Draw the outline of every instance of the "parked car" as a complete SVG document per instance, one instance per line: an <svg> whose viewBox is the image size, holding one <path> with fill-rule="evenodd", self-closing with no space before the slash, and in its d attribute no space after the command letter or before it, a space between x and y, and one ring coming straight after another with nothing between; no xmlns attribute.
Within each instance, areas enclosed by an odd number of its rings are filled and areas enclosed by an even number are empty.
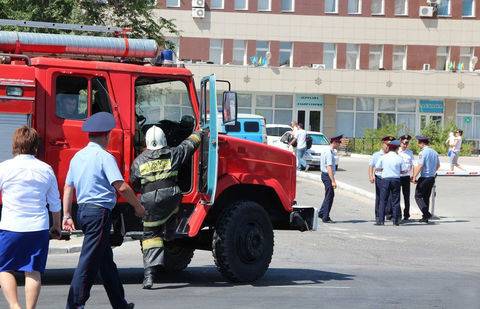
<svg viewBox="0 0 480 309"><path fill-rule="evenodd" d="M291 126L283 124L268 124L266 125L267 139L267 144L270 145L274 145L274 144L279 142L281 137L287 132L292 130Z"/></svg>
<svg viewBox="0 0 480 309"><path fill-rule="evenodd" d="M315 131L307 131L307 135L309 135L312 139L312 144L311 148L307 150L305 155L305 159L307 163L311 168L315 167L320 168L320 157L322 152L328 149L330 144L328 139L323 133ZM292 131L286 131L278 141L274 141L272 145L284 149L289 150L288 144L293 138ZM339 157L336 150L334 150L335 155L336 169L338 169L339 161Z"/></svg>
<svg viewBox="0 0 480 309"><path fill-rule="evenodd" d="M220 133L225 133L230 136L236 137L256 142L267 144L267 136L265 124L265 119L263 116L252 114L247 114L239 113L237 116L237 120L235 124L229 125L221 126L219 130ZM218 119L221 123L221 114Z"/></svg>

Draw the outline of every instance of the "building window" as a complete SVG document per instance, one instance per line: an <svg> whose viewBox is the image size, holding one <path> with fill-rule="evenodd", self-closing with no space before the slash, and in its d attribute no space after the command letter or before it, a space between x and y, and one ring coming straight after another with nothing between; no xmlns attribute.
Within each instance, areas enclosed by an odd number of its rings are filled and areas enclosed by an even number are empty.
<svg viewBox="0 0 480 309"><path fill-rule="evenodd" d="M238 108L238 113L245 113L250 114L252 111L252 95L250 94L239 94L241 93L237 94Z"/></svg>
<svg viewBox="0 0 480 309"><path fill-rule="evenodd" d="M460 58L458 66L459 71L460 70L467 70L472 71L474 70L472 60L474 56L474 48L468 47L461 47L460 50Z"/></svg>
<svg viewBox="0 0 480 309"><path fill-rule="evenodd" d="M267 41L257 41L256 44L256 56L258 60L258 63L264 63L260 60L266 61L263 59L266 59L267 52L269 52L269 42Z"/></svg>
<svg viewBox="0 0 480 309"><path fill-rule="evenodd" d="M450 16L451 9L450 4L450 0L443 0L438 4L437 8L437 12L438 16Z"/></svg>
<svg viewBox="0 0 480 309"><path fill-rule="evenodd" d="M338 0L325 0L324 6L325 10L325 13L338 13Z"/></svg>
<svg viewBox="0 0 480 309"><path fill-rule="evenodd" d="M279 59L279 66L285 66L292 67L292 60L293 56L292 47L292 43L290 42L280 42Z"/></svg>
<svg viewBox="0 0 480 309"><path fill-rule="evenodd" d="M224 1L222 0L211 0L211 3L210 8L213 9L224 9Z"/></svg>
<svg viewBox="0 0 480 309"><path fill-rule="evenodd" d="M384 0L372 0L371 5L371 14L374 15L384 15Z"/></svg>
<svg viewBox="0 0 480 309"><path fill-rule="evenodd" d="M360 46L357 44L347 44L346 47L346 69L351 69L355 70L359 69L359 62Z"/></svg>
<svg viewBox="0 0 480 309"><path fill-rule="evenodd" d="M336 45L332 43L324 43L323 58L323 65L324 63L326 69L336 69Z"/></svg>
<svg viewBox="0 0 480 309"><path fill-rule="evenodd" d="M369 54L369 69L372 70L376 70L382 68L383 68L383 45L370 45Z"/></svg>
<svg viewBox="0 0 480 309"><path fill-rule="evenodd" d="M275 95L275 100L274 107L275 105L274 116L274 122L272 123L279 124L289 124L292 122L293 104L293 95Z"/></svg>
<svg viewBox="0 0 480 309"><path fill-rule="evenodd" d="M448 47L437 47L436 67L436 70L447 70L450 59L450 48Z"/></svg>
<svg viewBox="0 0 480 309"><path fill-rule="evenodd" d="M210 49L209 60L215 64L223 64L223 40L217 39L210 39Z"/></svg>
<svg viewBox="0 0 480 309"><path fill-rule="evenodd" d="M361 0L348 0L348 14L361 14L361 8L362 4Z"/></svg>
<svg viewBox="0 0 480 309"><path fill-rule="evenodd" d="M234 5L234 9L237 10L248 10L248 0L235 0Z"/></svg>
<svg viewBox="0 0 480 309"><path fill-rule="evenodd" d="M475 1L473 0L463 0L462 5L462 16L465 17L474 17L475 15Z"/></svg>
<svg viewBox="0 0 480 309"><path fill-rule="evenodd" d="M256 98L255 103L256 101L255 113L264 117L266 121L266 123L274 123L273 120L273 96L271 95L256 95Z"/></svg>
<svg viewBox="0 0 480 309"><path fill-rule="evenodd" d="M282 0L281 4L281 8L282 12L294 12L294 1L296 0Z"/></svg>
<svg viewBox="0 0 480 309"><path fill-rule="evenodd" d="M457 102L456 119L456 125L464 131L464 135L463 138L467 139L471 139L480 140L480 102L476 101L475 102L469 101L465 101L461 102Z"/></svg>
<svg viewBox="0 0 480 309"><path fill-rule="evenodd" d="M406 50L406 46L394 46L393 53L393 70L405 70L406 68L406 54L407 56Z"/></svg>
<svg viewBox="0 0 480 309"><path fill-rule="evenodd" d="M166 3L166 7L180 7L180 0L167 0Z"/></svg>
<svg viewBox="0 0 480 309"><path fill-rule="evenodd" d="M395 0L395 7L394 9L395 15L408 15L408 0Z"/></svg>
<svg viewBox="0 0 480 309"><path fill-rule="evenodd" d="M271 0L258 0L258 4L257 7L258 11L271 11Z"/></svg>
<svg viewBox="0 0 480 309"><path fill-rule="evenodd" d="M234 40L233 43L233 64L240 65L245 65L246 63L246 42L243 40Z"/></svg>
<svg viewBox="0 0 480 309"><path fill-rule="evenodd" d="M398 134L414 134L416 131L416 109L417 103L415 99L403 98L374 98L368 97L346 98L339 97L337 100L336 125L336 133L343 134L348 137L363 137L366 129L382 128L388 126L395 125L400 126Z"/></svg>

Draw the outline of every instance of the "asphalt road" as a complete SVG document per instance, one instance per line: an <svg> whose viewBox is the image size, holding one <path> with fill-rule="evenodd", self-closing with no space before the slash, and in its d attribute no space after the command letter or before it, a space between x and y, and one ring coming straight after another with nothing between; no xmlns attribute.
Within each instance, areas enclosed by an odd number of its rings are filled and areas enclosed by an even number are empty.
<svg viewBox="0 0 480 309"><path fill-rule="evenodd" d="M373 209L372 202L344 191L338 191L331 217L338 223L322 226L315 232L277 231L275 235L275 252L271 267L263 278L254 284L233 285L225 281L215 269L211 252L197 251L191 266L184 272L175 276L161 277L151 292L140 289L142 274L140 249L137 242L129 242L114 251L128 299L136 303L136 308L348 308L480 308L480 220L478 204L474 201L463 201L442 215L444 209L438 208L441 219L428 225L413 222L399 227L388 225L381 227L373 226ZM79 254L50 255L38 308L64 308L70 280ZM298 200L300 204L319 205L324 188L321 184L299 179L298 186ZM94 285L88 304L89 308L111 308L102 285ZM4 299L0 297L0 308L7 308Z"/></svg>

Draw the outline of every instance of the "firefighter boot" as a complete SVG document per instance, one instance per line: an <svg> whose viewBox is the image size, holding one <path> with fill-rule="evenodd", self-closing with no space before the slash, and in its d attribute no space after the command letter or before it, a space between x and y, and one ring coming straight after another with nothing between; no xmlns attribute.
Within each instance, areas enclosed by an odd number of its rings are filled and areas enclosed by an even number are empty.
<svg viewBox="0 0 480 309"><path fill-rule="evenodd" d="M144 271L143 289L151 289L152 287L154 282L153 277L154 270L153 267L146 267Z"/></svg>

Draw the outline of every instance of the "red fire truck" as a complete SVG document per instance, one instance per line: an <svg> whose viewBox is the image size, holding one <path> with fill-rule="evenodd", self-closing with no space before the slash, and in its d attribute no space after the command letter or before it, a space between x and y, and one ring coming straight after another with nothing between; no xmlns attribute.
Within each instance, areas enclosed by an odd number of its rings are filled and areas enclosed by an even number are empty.
<svg viewBox="0 0 480 309"><path fill-rule="evenodd" d="M184 269L191 260L195 249L211 250L218 269L229 280L239 282L253 281L261 277L268 268L273 252L273 229L312 229L315 225L313 208L295 208L296 180L295 157L287 151L217 133L217 113L222 110L223 122L234 122L236 118L236 94L231 91L229 82L216 80L214 75L203 78L197 94L192 73L187 69L173 65L158 65L157 56L161 53L155 41L122 37L105 37L0 31L0 160L7 159L11 154L11 134L16 127L27 124L37 129L43 140L38 157L52 166L58 178L59 188L63 187L70 160L75 153L87 144L88 136L80 130L84 119L97 112L108 112L114 114L116 125L112 132L108 151L114 155L125 178L129 179L130 165L145 145L144 134L151 125L159 125L165 132L170 146L176 146L195 129L204 129L202 145L188 165L179 172L180 187L184 193L176 227L167 243L165 270L177 271ZM141 236L142 224L123 200L119 200L114 212L112 245L121 245L124 236ZM2 20L3 24L21 26L53 28L68 30L118 32L123 30L110 27L94 27ZM217 109L217 87L221 84L226 84L221 108Z"/></svg>

